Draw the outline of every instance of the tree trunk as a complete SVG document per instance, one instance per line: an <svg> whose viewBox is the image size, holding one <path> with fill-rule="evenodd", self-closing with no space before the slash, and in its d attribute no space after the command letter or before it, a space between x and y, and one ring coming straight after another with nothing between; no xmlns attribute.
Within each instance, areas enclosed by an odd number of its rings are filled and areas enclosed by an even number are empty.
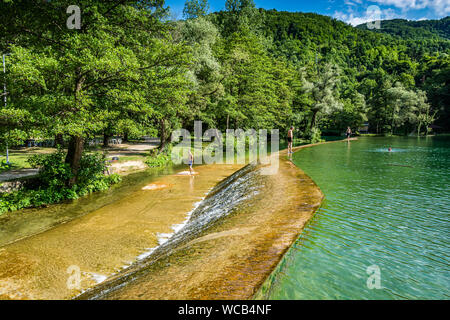
<svg viewBox="0 0 450 320"><path fill-rule="evenodd" d="M392 119L391 126L391 135L395 134L394 133L394 114Z"/></svg>
<svg viewBox="0 0 450 320"><path fill-rule="evenodd" d="M312 130L315 125L317 114L319 112L315 111L314 110L310 125L310 128L308 129Z"/></svg>
<svg viewBox="0 0 450 320"><path fill-rule="evenodd" d="M227 116L226 128L228 131L229 127L229 113Z"/></svg>
<svg viewBox="0 0 450 320"><path fill-rule="evenodd" d="M72 136L68 146L68 150L65 162L69 164L73 175L71 179L67 182L68 187L71 187L76 184L78 176L79 168L84 146L84 142L82 137L76 136Z"/></svg>
<svg viewBox="0 0 450 320"><path fill-rule="evenodd" d="M394 106L394 110L392 115L391 130L391 135L395 134L394 133L394 131L395 127L394 129L395 119L395 115L396 111Z"/></svg>
<svg viewBox="0 0 450 320"><path fill-rule="evenodd" d="M161 152L164 150L166 142L166 128L165 121L166 120L162 119L160 121L160 142L159 151Z"/></svg>
<svg viewBox="0 0 450 320"><path fill-rule="evenodd" d="M84 142L82 136L71 136L66 157L65 162L70 165L72 176L66 183L68 187L74 186L77 182L79 169L84 147ZM83 84L85 80L85 76L80 76L81 69L78 67L76 71L76 79L74 95L75 106L79 107L78 106L79 100L79 96L81 92Z"/></svg>
<svg viewBox="0 0 450 320"><path fill-rule="evenodd" d="M214 141L218 143L220 145L222 145L222 141L219 130L216 127L215 132L216 136Z"/></svg>
<svg viewBox="0 0 450 320"><path fill-rule="evenodd" d="M129 142L129 136L128 132L126 132L124 133L123 142Z"/></svg>
<svg viewBox="0 0 450 320"><path fill-rule="evenodd" d="M56 135L54 141L55 139L54 145L55 143L55 147L60 146L62 147L64 145L64 141L63 136L62 134L58 134Z"/></svg>
<svg viewBox="0 0 450 320"><path fill-rule="evenodd" d="M103 138L103 147L105 148L109 147L109 140L111 136L111 135L104 133Z"/></svg>

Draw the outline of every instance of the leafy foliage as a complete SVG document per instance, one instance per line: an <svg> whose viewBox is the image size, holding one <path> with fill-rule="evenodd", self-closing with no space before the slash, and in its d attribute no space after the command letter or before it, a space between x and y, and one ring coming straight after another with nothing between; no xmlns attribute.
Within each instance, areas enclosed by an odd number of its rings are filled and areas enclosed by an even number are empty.
<svg viewBox="0 0 450 320"><path fill-rule="evenodd" d="M148 157L146 161L144 162L151 168L155 168L164 167L169 165L172 164L171 156L164 153L161 153L156 155Z"/></svg>
<svg viewBox="0 0 450 320"><path fill-rule="evenodd" d="M60 150L52 154L36 155L28 159L32 166L40 169L37 180L18 191L5 194L0 194L0 214L8 211L12 211L24 208L41 206L60 202L64 200L74 200L81 196L87 195L93 192L106 190L112 185L120 182L121 178L116 174L108 176L103 175L106 170L105 160L103 156L99 154L84 154L81 160L80 178L76 186L70 187L67 186L67 181L73 174L70 167L65 161L65 153Z"/></svg>
<svg viewBox="0 0 450 320"><path fill-rule="evenodd" d="M209 5L207 0L187 0L183 11L183 16L187 19L193 19L198 18L207 14L209 9Z"/></svg>
<svg viewBox="0 0 450 320"><path fill-rule="evenodd" d="M86 140L101 134L106 142L114 135L132 136L157 135L161 138L160 153L167 147L172 131L179 128L192 129L194 120L202 120L208 128L229 129L279 129L285 133L292 124L308 139L318 142L321 133L342 134L349 125L355 130L367 121L371 133L427 133L432 122L450 131L449 100L450 59L449 20L411 22L402 20L384 21L380 31L354 27L329 17L308 13L296 13L257 9L253 0L225 0L224 11L209 14L207 0L187 0L185 7L185 21L170 21L163 0L138 0L115 1L83 0L77 2L84 14L81 30L68 30L64 24L67 18L64 8L71 4L68 0L34 1L13 0L1 2L0 50L10 52L6 76L0 75L8 86L8 106L0 111L0 146L19 144L27 138L46 137L62 137L69 142L65 156L62 152L50 160L62 164L49 173L56 181L45 181L49 187L54 183L60 183L71 189L84 184L92 172L86 172L86 161L94 167L97 160L82 156ZM149 160L150 165L161 165L168 162L164 155L158 155Z"/></svg>
<svg viewBox="0 0 450 320"><path fill-rule="evenodd" d="M165 150L162 152L158 153L157 150L153 150L145 162L150 168L159 168L168 166L173 164L171 155L172 145L167 145Z"/></svg>
<svg viewBox="0 0 450 320"><path fill-rule="evenodd" d="M4 160L0 161L0 173L4 171L6 171L10 169L11 169L12 166L5 161L7 160Z"/></svg>
<svg viewBox="0 0 450 320"><path fill-rule="evenodd" d="M378 29L374 29L373 31L385 33L415 40L422 39L428 39L432 38L437 39L441 38L442 39L450 40L450 16L439 20L408 21L403 19L385 20L382 21L382 28ZM356 27L363 30L367 28L367 24L363 24Z"/></svg>

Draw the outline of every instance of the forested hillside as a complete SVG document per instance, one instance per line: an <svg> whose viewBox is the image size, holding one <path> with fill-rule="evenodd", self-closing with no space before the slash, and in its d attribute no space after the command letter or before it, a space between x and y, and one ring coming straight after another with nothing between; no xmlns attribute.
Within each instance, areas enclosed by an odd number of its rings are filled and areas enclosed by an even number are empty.
<svg viewBox="0 0 450 320"><path fill-rule="evenodd" d="M450 16L439 20L431 20L411 21L402 19L386 20L381 21L381 29L371 29L372 31L399 36L405 39L411 39L415 40L426 39L445 39L450 40ZM357 26L358 29L366 30L368 25L364 24Z"/></svg>
<svg viewBox="0 0 450 320"><path fill-rule="evenodd" d="M163 0L107 2L101 1L78 1L83 14L81 29L66 29L68 0L30 1L11 0L1 3L0 50L8 53L6 73L0 80L7 85L8 105L0 111L0 143L19 144L28 137L52 138L68 146L66 161L77 176L84 144L89 138L100 134L107 138L114 135L137 138L147 134L161 137L161 152L166 149L172 130L179 128L192 128L194 120L203 120L207 126L223 130L227 128L280 129L283 137L289 125L295 125L297 136L317 142L321 134L341 134L349 126L355 129L367 121L371 132L393 134L424 134L433 122L449 131L450 41L448 37L448 18L438 22L409 23L404 27L409 39L354 27L326 16L256 9L252 0L225 0L225 11L208 14L207 0L187 0L183 21L172 21ZM389 29L395 30L399 22L388 22ZM77 181L72 176L69 186Z"/></svg>
<svg viewBox="0 0 450 320"><path fill-rule="evenodd" d="M296 123L300 128L313 127L312 122L319 116L319 127L325 131L342 130L348 124L354 126L361 122L368 121L373 132L394 132L398 126L407 134L415 127L419 130L433 121L449 130L449 109L448 105L450 72L449 63L450 41L436 36L425 38L407 39L356 28L326 16L311 14L259 10L259 20L254 18L253 30L262 40L271 56L278 60L287 61L289 65L294 67L305 83L310 85L310 91L306 90L307 86L298 91L293 101L293 118L300 122ZM423 21L408 28L427 28L447 35L448 18L437 21ZM219 27L226 25L227 12L221 12L214 15L213 19ZM322 97L311 88L320 88L320 84L322 89L331 88L330 97ZM428 124L417 124L418 119L427 119ZM336 78L334 83L327 83L326 77ZM431 103L431 107L427 107L426 99ZM419 105L413 107L412 100Z"/></svg>

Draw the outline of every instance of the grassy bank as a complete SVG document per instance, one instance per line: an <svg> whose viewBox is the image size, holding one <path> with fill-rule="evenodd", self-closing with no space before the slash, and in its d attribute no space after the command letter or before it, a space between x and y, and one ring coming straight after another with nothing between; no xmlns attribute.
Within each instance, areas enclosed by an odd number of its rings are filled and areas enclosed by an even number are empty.
<svg viewBox="0 0 450 320"><path fill-rule="evenodd" d="M27 169L32 167L27 161L31 156L42 154L48 154L53 152L57 149L51 148L47 148L36 147L32 148L26 148L18 150L15 149L9 150L9 156L10 168L0 168L0 173L9 170L14 170ZM0 154L0 163L6 162L6 153L4 152Z"/></svg>

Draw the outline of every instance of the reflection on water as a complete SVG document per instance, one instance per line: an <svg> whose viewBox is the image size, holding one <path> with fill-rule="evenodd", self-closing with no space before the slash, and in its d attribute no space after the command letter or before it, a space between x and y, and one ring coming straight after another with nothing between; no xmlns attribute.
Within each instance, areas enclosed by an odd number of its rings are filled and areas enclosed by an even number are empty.
<svg viewBox="0 0 450 320"><path fill-rule="evenodd" d="M450 253L448 249L450 242L450 142L448 138L361 138L358 142L329 144L302 150L294 155L294 162L313 178L327 197L321 208L280 264L265 295L272 299L450 299ZM367 284L367 267L377 265L381 272L381 289L368 289ZM393 147L393 152L386 152L389 146Z"/></svg>

